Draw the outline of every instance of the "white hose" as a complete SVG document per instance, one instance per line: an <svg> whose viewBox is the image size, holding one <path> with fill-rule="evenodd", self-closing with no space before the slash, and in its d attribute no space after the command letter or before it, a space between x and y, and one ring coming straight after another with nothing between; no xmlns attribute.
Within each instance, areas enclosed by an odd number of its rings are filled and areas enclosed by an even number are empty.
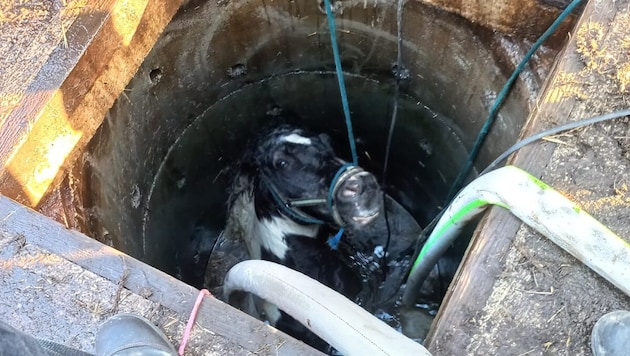
<svg viewBox="0 0 630 356"><path fill-rule="evenodd" d="M405 304L413 303L415 292L424 280L426 272L431 269L441 254L440 250L447 248L466 222L481 212L489 205L496 205L506 208L528 225L548 238L606 279L625 293L630 295L630 245L575 204L541 181L522 170L513 166L507 166L481 176L464 188L447 209L437 224L421 251L412 268L403 300Z"/></svg>
<svg viewBox="0 0 630 356"><path fill-rule="evenodd" d="M229 270L224 285L224 290L228 296L235 290L250 292L274 304L301 323L345 355L390 355L395 356L412 355L421 356L430 354L423 346L409 339L340 294L309 277L279 264L261 260L247 260L239 263Z"/></svg>

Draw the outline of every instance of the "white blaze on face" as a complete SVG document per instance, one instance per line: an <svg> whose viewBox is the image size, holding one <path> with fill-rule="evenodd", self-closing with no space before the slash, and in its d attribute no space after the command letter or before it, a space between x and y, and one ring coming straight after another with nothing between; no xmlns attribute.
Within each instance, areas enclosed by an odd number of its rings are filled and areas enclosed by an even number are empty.
<svg viewBox="0 0 630 356"><path fill-rule="evenodd" d="M312 143L311 139L300 135L295 133L292 133L292 134L282 137L282 141L296 144L307 145L311 145Z"/></svg>

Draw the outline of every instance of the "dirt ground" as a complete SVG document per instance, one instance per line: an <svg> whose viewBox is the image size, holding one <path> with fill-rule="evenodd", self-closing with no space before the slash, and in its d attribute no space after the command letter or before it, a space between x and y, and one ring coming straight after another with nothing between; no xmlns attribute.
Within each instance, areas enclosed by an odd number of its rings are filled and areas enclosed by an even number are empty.
<svg viewBox="0 0 630 356"><path fill-rule="evenodd" d="M472 338L465 353L472 354L533 355L590 355L590 332L596 321L607 312L620 309L630 310L630 298L546 238L524 226L518 232L507 255L501 258L502 272L496 280L491 297L484 308L471 316L468 333ZM549 138L547 145L557 145L541 179L575 202L625 240L630 242L630 119L624 118L578 129ZM628 1L622 1L610 29L592 21L575 34L580 71L562 73L555 88L580 88L570 92L578 104L572 112L585 118L630 107L629 101L630 65L628 32L630 17ZM544 125L551 127L563 122L565 118L549 117Z"/></svg>

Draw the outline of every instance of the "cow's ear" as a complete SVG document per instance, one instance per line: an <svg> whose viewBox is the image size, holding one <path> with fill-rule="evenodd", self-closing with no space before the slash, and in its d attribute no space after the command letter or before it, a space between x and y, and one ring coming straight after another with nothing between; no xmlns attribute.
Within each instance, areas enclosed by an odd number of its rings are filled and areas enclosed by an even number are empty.
<svg viewBox="0 0 630 356"><path fill-rule="evenodd" d="M318 136L322 143L327 146L327 147L332 149L330 136L324 133L322 133Z"/></svg>
<svg viewBox="0 0 630 356"><path fill-rule="evenodd" d="M247 172L249 174L254 174L254 173L260 165L260 164L256 158L256 152L252 147L248 147L245 151L241 156L238 165L239 169L243 172Z"/></svg>

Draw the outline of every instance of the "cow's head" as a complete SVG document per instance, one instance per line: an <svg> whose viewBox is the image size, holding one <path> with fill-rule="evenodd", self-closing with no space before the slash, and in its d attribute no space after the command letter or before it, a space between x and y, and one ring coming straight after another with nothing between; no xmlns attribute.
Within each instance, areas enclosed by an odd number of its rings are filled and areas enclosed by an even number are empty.
<svg viewBox="0 0 630 356"><path fill-rule="evenodd" d="M330 223L345 227L359 228L373 221L382 210L382 195L375 177L359 167L348 164L337 156L331 146L329 137L324 134L313 134L287 125L283 125L273 129L263 131L244 158L243 166L247 166L257 183L255 190L256 211L260 218L267 217L279 212L301 223Z"/></svg>

